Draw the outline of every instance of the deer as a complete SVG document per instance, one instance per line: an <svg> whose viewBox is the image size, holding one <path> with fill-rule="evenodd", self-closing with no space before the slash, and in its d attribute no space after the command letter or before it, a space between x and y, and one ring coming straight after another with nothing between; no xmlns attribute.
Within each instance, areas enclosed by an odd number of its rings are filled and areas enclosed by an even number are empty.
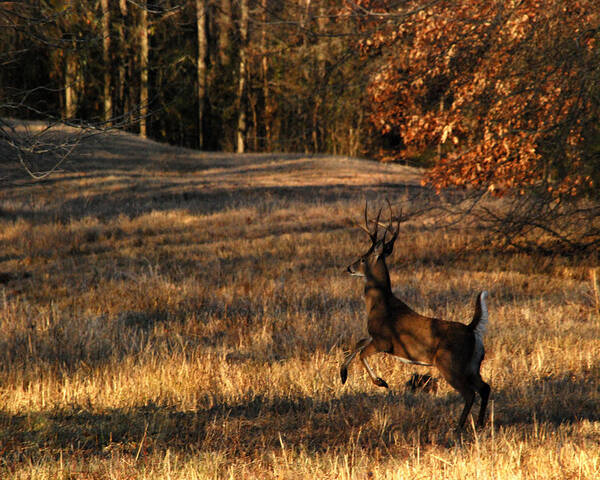
<svg viewBox="0 0 600 480"><path fill-rule="evenodd" d="M457 434L461 431L474 402L476 393L480 395L481 401L477 424L480 428L484 426L486 408L491 389L481 378L480 369L485 354L483 340L488 322L488 311L486 303L487 291L480 292L476 298L474 316L469 324L432 318L417 313L393 293L386 259L391 255L400 230L400 223L404 220L401 212L394 230L392 209L389 200L390 220L387 226L380 224L381 208L373 224L375 229L369 228L368 203L364 207L365 227L357 225L368 234L371 244L368 250L347 268L347 272L354 276L364 277L365 282L364 293L366 306L368 335L357 342L355 348L346 355L340 370L342 385L347 381L349 363L358 355L371 380L376 386L389 388L388 383L374 373L367 359L374 354L383 352L397 357L404 363L436 367L441 375L464 399L465 403L456 428ZM379 238L379 226L384 228L383 236Z"/></svg>

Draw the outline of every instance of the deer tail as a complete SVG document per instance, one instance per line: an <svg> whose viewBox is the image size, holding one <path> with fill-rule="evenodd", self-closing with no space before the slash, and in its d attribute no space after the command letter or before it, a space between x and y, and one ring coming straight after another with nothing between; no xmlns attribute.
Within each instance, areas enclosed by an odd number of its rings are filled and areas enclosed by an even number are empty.
<svg viewBox="0 0 600 480"><path fill-rule="evenodd" d="M482 291L478 295L475 306L475 311L473 319L469 325L469 326L478 338L483 338L486 331L489 317L486 303L486 299L488 295L487 291Z"/></svg>

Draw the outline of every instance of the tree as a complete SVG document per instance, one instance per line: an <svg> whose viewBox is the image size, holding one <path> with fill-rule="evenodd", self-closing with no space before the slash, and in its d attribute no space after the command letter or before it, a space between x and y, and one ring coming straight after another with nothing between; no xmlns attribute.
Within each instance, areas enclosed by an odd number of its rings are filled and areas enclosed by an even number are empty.
<svg viewBox="0 0 600 480"><path fill-rule="evenodd" d="M376 0L352 2L363 16L362 28L367 32L359 47L364 55L379 65L369 84L370 107L369 117L375 129L388 144L379 154L385 160L428 159L431 164L426 180L439 191L451 187L472 188L498 196L526 196L528 203L520 199L503 214L493 213L505 226L503 233L509 243L535 225L558 241L585 246L595 245L600 226L590 217L599 211L587 201L598 197L600 136L600 64L598 57L600 34L600 13L594 0L578 0L573 2L528 0L497 2L478 0L403 2L400 7L390 7L392 2ZM587 212L589 229L574 225L564 234L552 222L567 219L570 209Z"/></svg>
<svg viewBox="0 0 600 480"><path fill-rule="evenodd" d="M103 78L104 86L103 90L104 112L104 120L109 125L113 115L112 108L111 75L110 48L111 43L110 24L110 19L109 0L101 0L101 6L102 12L101 16L102 20L103 61L104 73Z"/></svg>
<svg viewBox="0 0 600 480"><path fill-rule="evenodd" d="M246 110L245 101L247 66L247 51L249 14L248 9L248 0L239 0L240 8L239 31L239 55L238 78L238 83L236 101L238 111L237 116L236 147L237 153L244 153L245 149L246 119Z"/></svg>
<svg viewBox="0 0 600 480"><path fill-rule="evenodd" d="M197 75L198 119L198 144L199 148L203 148L204 144L203 126L204 122L204 115L207 75L206 74L207 39L206 30L206 16L207 12L206 5L206 0L196 0L197 34L197 42L198 46L197 59Z"/></svg>
<svg viewBox="0 0 600 480"><path fill-rule="evenodd" d="M453 185L489 188L498 194L536 186L553 192L555 197L588 193L598 179L597 163L589 155L589 145L596 138L598 130L600 64L597 60L600 14L593 1L583 0L574 2L525 0L516 2L462 1L456 2L434 2L407 21L389 23L362 43L364 53L388 53L371 83L369 91L372 101L371 119L382 134L399 138L397 145L388 152L391 158L421 155L429 150L441 152L428 178L438 189ZM360 1L366 10L388 2ZM384 15L401 14L385 7L373 11ZM419 2L412 2L406 9L417 9Z"/></svg>
<svg viewBox="0 0 600 480"><path fill-rule="evenodd" d="M149 53L148 34L148 17L147 4L146 0L142 0L139 7L140 23L138 33L139 33L140 49L139 57L140 79L140 94L139 101L140 109L139 130L140 136L147 137L147 120L148 114L149 90L148 75L149 71L148 58Z"/></svg>
<svg viewBox="0 0 600 480"><path fill-rule="evenodd" d="M90 31L83 2L76 6L65 5L60 2L5 2L0 7L0 15L3 68L0 77L0 115L5 118L0 118L0 166L5 167L12 163L34 179L45 178L58 168L75 148L84 134L83 130L70 131L59 137L53 134L53 126L60 122L61 117L71 122L77 113L85 86L80 62L74 52L85 44ZM47 121L45 125L31 129L14 118L36 119L46 115ZM3 168L1 179L10 178L9 170ZM48 110L53 111L52 115L48 117Z"/></svg>
<svg viewBox="0 0 600 480"><path fill-rule="evenodd" d="M261 0L262 15L261 18L262 26L261 31L260 50L261 62L262 84L262 94L263 110L262 115L264 135L264 147L268 152L271 147L271 130L270 126L271 120L270 116L271 104L269 89L269 55L267 43L267 24L268 0ZM255 129L258 130L259 126L255 124Z"/></svg>
<svg viewBox="0 0 600 480"><path fill-rule="evenodd" d="M114 116L111 86L112 73L110 25L111 3L106 0L100 2L66 1L8 2L0 3L0 43L4 46L3 53L4 67L0 76L0 166L17 165L32 178L41 180L57 170L74 151L82 139L107 129L110 125L120 128L131 128L126 120L136 121L137 115L125 115L122 110L133 109L139 99L131 100L120 86L118 97L120 111L119 116ZM118 46L126 42L125 32L129 27L123 22L117 22ZM39 120L32 128L18 119ZM126 12L125 3L120 1L120 8ZM125 79L119 73L119 80L125 85ZM2 178L12 177L3 173Z"/></svg>

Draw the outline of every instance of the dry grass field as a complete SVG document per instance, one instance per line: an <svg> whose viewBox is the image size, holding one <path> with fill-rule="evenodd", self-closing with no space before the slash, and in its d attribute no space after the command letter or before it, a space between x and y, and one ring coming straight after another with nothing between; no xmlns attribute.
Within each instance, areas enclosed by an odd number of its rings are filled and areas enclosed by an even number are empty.
<svg viewBox="0 0 600 480"><path fill-rule="evenodd" d="M205 478L364 479L575 479L600 477L600 323L597 294L590 276L599 258L538 257L532 254L499 252L481 242L478 229L440 230L426 214L404 224L389 264L394 292L421 313L469 323L478 291L489 290L490 323L481 375L493 387L487 426L474 432L471 421L460 439L453 432L464 402L443 380L436 393L412 392L404 385L413 373L437 373L425 367L407 366L384 354L373 357L372 366L390 385L390 391L375 387L357 361L351 366L347 385L340 385L339 367L345 352L366 332L362 281L344 274L344 269L367 245L366 235L352 224L360 220L365 201L382 206L386 198L409 209L432 199L419 185L419 172L405 167L323 156L209 154L171 148L124 134L87 140L73 160L43 183L16 179L15 171L0 172L0 188L0 479L201 479Z"/></svg>

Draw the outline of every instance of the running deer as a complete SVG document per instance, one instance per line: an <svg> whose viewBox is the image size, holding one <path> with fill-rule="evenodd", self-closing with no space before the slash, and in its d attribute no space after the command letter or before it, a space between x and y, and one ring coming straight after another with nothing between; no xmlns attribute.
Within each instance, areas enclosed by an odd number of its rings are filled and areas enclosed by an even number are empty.
<svg viewBox="0 0 600 480"><path fill-rule="evenodd" d="M347 271L352 275L364 277L368 336L358 341L353 351L346 356L340 371L342 384L346 382L349 363L358 355L368 374L375 385L388 388L388 384L374 373L367 360L369 356L381 352L394 355L406 363L436 367L448 383L461 394L466 402L458 423L457 432L462 429L473 404L476 392L481 396L481 403L477 424L483 427L490 388L481 378L480 366L484 356L483 338L488 321L486 301L487 292L483 291L477 297L474 316L469 325L426 317L417 313L392 293L391 284L385 258L391 254L399 232L401 215L394 231L391 204L390 209L390 221L383 234L383 238L378 238L380 210L375 221L373 230L369 228L367 205L365 205L365 228L359 225L369 236L372 245L357 261L348 266Z"/></svg>

